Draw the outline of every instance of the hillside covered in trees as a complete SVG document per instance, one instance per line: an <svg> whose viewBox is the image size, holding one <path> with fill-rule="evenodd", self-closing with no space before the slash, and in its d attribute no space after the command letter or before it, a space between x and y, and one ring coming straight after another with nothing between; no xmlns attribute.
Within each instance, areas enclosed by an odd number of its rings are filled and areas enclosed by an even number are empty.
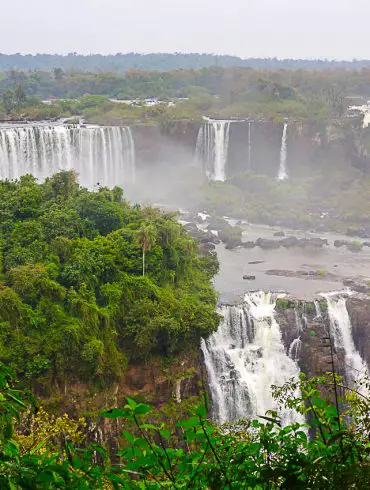
<svg viewBox="0 0 370 490"><path fill-rule="evenodd" d="M39 185L32 176L24 176L18 181L0 182L1 250L0 316L0 360L13 369L28 387L36 381L47 389L68 381L86 381L106 386L120 377L130 362L158 355L169 358L184 350L199 345L200 338L217 329L218 317L215 311L216 295L210 282L218 267L217 260L211 256L198 257L196 244L170 214L165 214L156 209L129 205L124 199L120 188L100 188L94 193L78 186L74 172L61 172Z"/></svg>

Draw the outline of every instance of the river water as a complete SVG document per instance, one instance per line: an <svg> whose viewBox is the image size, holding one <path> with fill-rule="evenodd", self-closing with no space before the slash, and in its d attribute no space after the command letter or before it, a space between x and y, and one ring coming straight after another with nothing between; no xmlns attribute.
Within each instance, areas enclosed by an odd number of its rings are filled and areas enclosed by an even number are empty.
<svg viewBox="0 0 370 490"><path fill-rule="evenodd" d="M232 250L226 250L224 244L219 244L216 249L220 264L220 271L215 280L215 286L221 295L221 302L233 302L249 291L259 290L270 291L284 291L295 297L304 300L311 300L316 298L320 293L343 289L343 279L350 278L370 280L370 247L364 247L361 252L353 253L345 247L338 248L334 246L334 240L341 240L352 241L351 237L333 233L317 233L283 229L261 225L242 225L243 231L243 241L254 241L261 237L269 239L282 240L273 234L278 231L284 231L286 237L293 236L300 238L312 238L319 237L328 240L329 245L321 248L303 248L295 247L287 249L283 247L271 250L264 250L259 247L249 249L239 248ZM321 273L321 277L286 277L265 274L270 270L304 271L308 273L312 271ZM255 280L247 281L242 279L245 274L255 276ZM248 263L262 261L256 265ZM332 279L331 274L337 276Z"/></svg>

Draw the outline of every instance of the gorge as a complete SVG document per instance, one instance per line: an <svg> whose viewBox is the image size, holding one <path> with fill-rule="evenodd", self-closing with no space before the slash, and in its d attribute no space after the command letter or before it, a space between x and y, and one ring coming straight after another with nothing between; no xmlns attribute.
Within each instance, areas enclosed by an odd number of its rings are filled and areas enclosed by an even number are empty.
<svg viewBox="0 0 370 490"><path fill-rule="evenodd" d="M165 374L156 367L151 381L137 371L142 367L132 365L119 383L118 397L127 393L147 396L160 405L174 398L179 401L198 393L203 367L207 369L208 383L212 404L211 411L218 423L256 416L274 408L269 386L282 384L302 372L319 375L327 370L328 347L323 340L329 328L335 344L337 369L351 386L355 386L358 372L366 373L369 356L363 342L370 317L360 326L357 319L369 305L365 294L328 296L331 291L345 287L345 282L356 277L365 283L367 278L362 269L369 256L366 246L357 254L334 246L334 241L347 241L349 236L331 234L327 231L293 231L287 228L242 224L236 219L229 225L242 227L242 242L228 251L222 243L216 243L215 248L221 265L215 284L220 296L220 311L222 318L218 331L202 342L202 354L183 361L183 367L177 369L176 380L168 381ZM189 177L189 188L195 191L197 183L226 186L244 172L280 181L298 178L298 174L311 173L317 158L335 153L345 160L347 139L322 142L314 129L290 122L278 122L206 119L201 123L176 122L164 128L153 126L114 126L108 127L62 124L9 125L0 127L0 166L2 179L16 179L29 172L42 180L60 170L77 170L82 184L88 187L122 185L130 198L149 202L163 202L172 209L179 206L161 190L172 188L174 193L181 194L175 179L182 180L182 171ZM208 231L198 237L201 242L208 243L210 230L222 233L212 221L221 218L211 212L211 217L204 216L200 230L193 213L205 202L190 192L189 196L179 195L192 211L190 218L184 215L184 221L193 223L198 232ZM328 246L300 249L299 245L285 246L294 235L294 240L328 240ZM270 250L257 245L249 248L243 245L252 240L256 243L261 239L273 245ZM84 406L83 395L77 395L72 383L68 391L75 394L77 412ZM282 418L287 422L300 419L295 413L281 413ZM282 233L284 244L273 244L275 233ZM244 272L256 279L248 286L242 278ZM155 196L156 177L164 182ZM358 163L356 154L352 154L349 166ZM303 147L307 150L302 158L296 156ZM185 373L193 369L191 377ZM325 221L319 216L318 223Z"/></svg>

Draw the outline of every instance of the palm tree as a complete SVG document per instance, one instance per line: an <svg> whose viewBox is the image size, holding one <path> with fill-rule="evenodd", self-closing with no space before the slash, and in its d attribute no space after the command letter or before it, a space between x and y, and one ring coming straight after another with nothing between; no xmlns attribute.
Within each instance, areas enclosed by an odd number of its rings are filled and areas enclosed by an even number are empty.
<svg viewBox="0 0 370 490"><path fill-rule="evenodd" d="M142 275L145 276L145 260L146 254L156 242L157 236L156 228L154 227L152 223L144 222L141 226L137 232L137 240L140 245L142 249Z"/></svg>

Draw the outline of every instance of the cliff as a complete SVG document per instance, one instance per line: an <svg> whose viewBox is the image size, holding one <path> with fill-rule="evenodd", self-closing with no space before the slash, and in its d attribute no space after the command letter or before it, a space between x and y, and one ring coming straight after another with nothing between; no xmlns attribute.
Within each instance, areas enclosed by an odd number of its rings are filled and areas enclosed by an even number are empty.
<svg viewBox="0 0 370 490"><path fill-rule="evenodd" d="M287 165L289 173L292 177L311 177L315 170L322 170L326 167L338 169L349 167L370 172L370 160L367 153L366 144L370 130L361 128L356 118L353 120L334 121L329 123L305 121L288 121L287 144ZM274 177L276 176L279 163L283 125L282 121L270 120L239 121L231 124L229 137L227 171L228 177L249 171ZM139 125L134 127L134 132L138 167L144 167L169 162L176 164L187 163L193 158L197 137L201 122L185 120L170 120L154 125Z"/></svg>

